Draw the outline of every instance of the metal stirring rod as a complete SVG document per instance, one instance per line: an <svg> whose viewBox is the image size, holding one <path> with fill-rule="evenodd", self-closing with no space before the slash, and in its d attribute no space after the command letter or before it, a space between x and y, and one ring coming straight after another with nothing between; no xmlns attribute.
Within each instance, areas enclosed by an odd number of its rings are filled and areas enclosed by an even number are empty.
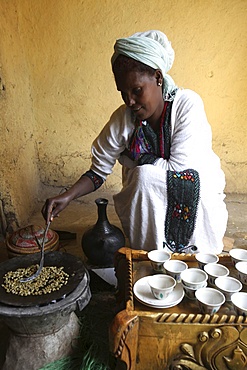
<svg viewBox="0 0 247 370"><path fill-rule="evenodd" d="M44 234L41 247L41 257L39 267L37 271L32 275L29 277L21 279L20 282L26 282L31 281L37 278L40 274L44 264L44 249L45 241L51 222L50 220L47 224Z"/></svg>

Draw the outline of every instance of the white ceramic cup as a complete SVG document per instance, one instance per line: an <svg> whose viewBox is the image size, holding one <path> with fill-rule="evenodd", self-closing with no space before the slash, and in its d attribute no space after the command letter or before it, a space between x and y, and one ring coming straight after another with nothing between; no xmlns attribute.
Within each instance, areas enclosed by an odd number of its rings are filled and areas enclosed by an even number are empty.
<svg viewBox="0 0 247 370"><path fill-rule="evenodd" d="M226 299L226 301L231 301L231 297L233 293L239 292L242 288L242 283L237 279L229 276L225 276L223 277L219 277L215 279L215 285L217 289L221 291L224 295Z"/></svg>
<svg viewBox="0 0 247 370"><path fill-rule="evenodd" d="M239 293L234 293L231 298L232 302L234 307L237 312L237 314L243 316L247 317L247 292L237 292Z"/></svg>
<svg viewBox="0 0 247 370"><path fill-rule="evenodd" d="M169 260L164 263L164 267L166 274L172 276L178 283L181 282L181 272L187 269L188 267L188 266L184 261L176 260Z"/></svg>
<svg viewBox="0 0 247 370"><path fill-rule="evenodd" d="M165 299L171 294L173 290L176 285L176 280L170 276L163 274L158 274L150 277L149 276L148 283L149 285L153 295L156 299Z"/></svg>
<svg viewBox="0 0 247 370"><path fill-rule="evenodd" d="M201 288L196 291L195 294L200 309L202 313L212 315L216 313L225 302L225 296L221 292L216 289L207 287L203 288Z"/></svg>
<svg viewBox="0 0 247 370"><path fill-rule="evenodd" d="M148 253L148 258L150 261L153 269L158 272L164 272L164 268L163 266L165 262L171 258L171 254L164 250L153 250L149 252Z"/></svg>
<svg viewBox="0 0 247 370"><path fill-rule="evenodd" d="M215 254L209 253L204 253L200 252L200 253L195 254L195 259L196 259L198 263L198 267L203 270L205 265L211 263L217 263L219 261L219 257Z"/></svg>
<svg viewBox="0 0 247 370"><path fill-rule="evenodd" d="M196 299L195 294L195 292L198 290L195 288L189 288L191 287L184 285L182 282L182 284L186 297L192 300L195 300ZM207 282L205 282L205 284L201 287L205 287L207 286Z"/></svg>
<svg viewBox="0 0 247 370"><path fill-rule="evenodd" d="M245 249L238 248L234 248L229 251L229 254L231 258L233 265L235 266L236 263L242 261L243 261L247 262L247 250Z"/></svg>
<svg viewBox="0 0 247 370"><path fill-rule="evenodd" d="M229 275L229 269L223 265L221 264L208 264L204 266L204 270L208 275L208 284L214 287L215 285L215 280L216 278Z"/></svg>
<svg viewBox="0 0 247 370"><path fill-rule="evenodd" d="M181 272L181 280L183 284L193 289L198 289L204 286L205 284L206 281L207 283L208 276L205 271L202 270L198 268L189 268Z"/></svg>
<svg viewBox="0 0 247 370"><path fill-rule="evenodd" d="M247 285L247 262L241 261L242 262L238 262L235 264L235 268L236 268L239 280L245 285Z"/></svg>

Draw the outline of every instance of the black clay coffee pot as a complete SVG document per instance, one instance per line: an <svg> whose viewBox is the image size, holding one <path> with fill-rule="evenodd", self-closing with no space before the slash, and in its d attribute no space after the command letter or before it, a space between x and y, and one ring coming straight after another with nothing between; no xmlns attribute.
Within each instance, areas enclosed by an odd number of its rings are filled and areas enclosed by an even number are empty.
<svg viewBox="0 0 247 370"><path fill-rule="evenodd" d="M86 256L91 264L101 267L106 267L113 266L114 255L117 250L125 245L125 238L121 230L117 227L109 223L106 210L108 204L108 200L103 198L99 198L94 201L98 208L98 219L95 225L89 229L83 234L81 243L83 251Z"/></svg>

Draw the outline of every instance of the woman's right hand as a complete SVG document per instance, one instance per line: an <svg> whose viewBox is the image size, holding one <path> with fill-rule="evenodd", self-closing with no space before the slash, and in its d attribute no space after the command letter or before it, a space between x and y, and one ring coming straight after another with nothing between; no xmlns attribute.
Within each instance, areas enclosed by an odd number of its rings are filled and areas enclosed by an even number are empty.
<svg viewBox="0 0 247 370"><path fill-rule="evenodd" d="M91 179L86 176L82 176L72 187L65 192L55 197L49 198L46 201L41 211L46 222L53 221L53 217L58 217L60 212L67 207L70 202L75 199L79 197L90 193L95 190L94 185Z"/></svg>
<svg viewBox="0 0 247 370"><path fill-rule="evenodd" d="M66 192L62 194L52 198L48 198L45 203L41 211L43 216L47 224L49 221L53 221L54 217L58 217L60 212L67 207L67 206L70 202L70 200Z"/></svg>

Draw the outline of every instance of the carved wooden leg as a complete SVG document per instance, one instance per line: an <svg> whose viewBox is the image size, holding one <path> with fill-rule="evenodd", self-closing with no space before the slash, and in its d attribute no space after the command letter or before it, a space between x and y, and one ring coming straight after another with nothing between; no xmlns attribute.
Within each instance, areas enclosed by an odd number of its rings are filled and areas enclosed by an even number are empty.
<svg viewBox="0 0 247 370"><path fill-rule="evenodd" d="M123 310L117 314L112 323L110 327L109 337L110 339L110 350L114 357L122 361L126 364L126 368L122 366L120 361L116 361L116 369L121 370L125 368L127 370L134 370L135 368L137 348L138 341L139 319L137 315L128 315L127 311Z"/></svg>

